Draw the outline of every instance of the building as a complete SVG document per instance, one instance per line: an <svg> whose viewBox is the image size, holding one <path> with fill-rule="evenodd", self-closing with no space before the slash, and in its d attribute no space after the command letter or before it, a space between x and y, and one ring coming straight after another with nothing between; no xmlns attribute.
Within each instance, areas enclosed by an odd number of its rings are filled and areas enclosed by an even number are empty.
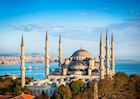
<svg viewBox="0 0 140 99"><path fill-rule="evenodd" d="M65 59L63 63L62 60L62 45L61 34L59 37L59 49L58 47L59 55L59 70L55 71L55 73L53 74L49 74L49 46L48 48L49 41L48 36L48 32L46 32L45 51L45 71L46 79L44 79L32 82L31 81L29 85L27 85L29 88L32 94L39 94L43 92L47 94L48 96L52 96L53 94L53 93L59 85L64 84L64 85L74 80L82 80L86 83L89 81L95 80L104 79L104 77L108 77L110 78L114 75L115 71L114 54L114 36L112 32L111 45L111 59L110 56L110 51L108 35L108 31L106 31L106 44L105 49L106 55L104 55L104 48L102 34L101 32L100 39L100 52L99 59L95 57L88 51L82 48L79 49L73 53L70 57ZM23 44L24 46L23 41L22 39L22 44L21 49L22 47L21 63L22 81L22 86L24 85L25 79L24 73L25 71L23 67L24 67L24 61ZM23 37L22 38L23 40Z"/></svg>
<svg viewBox="0 0 140 99"><path fill-rule="evenodd" d="M35 96L28 94L21 93L21 94L12 98L9 99L35 99Z"/></svg>
<svg viewBox="0 0 140 99"><path fill-rule="evenodd" d="M81 48L80 49L73 53L71 57L65 59L64 63L62 64L63 70L63 75L73 75L77 76L76 75L80 76L83 75L81 76L87 75L85 76L90 76L94 75L100 71L98 71L99 67L99 61L93 56L92 55L90 52Z"/></svg>

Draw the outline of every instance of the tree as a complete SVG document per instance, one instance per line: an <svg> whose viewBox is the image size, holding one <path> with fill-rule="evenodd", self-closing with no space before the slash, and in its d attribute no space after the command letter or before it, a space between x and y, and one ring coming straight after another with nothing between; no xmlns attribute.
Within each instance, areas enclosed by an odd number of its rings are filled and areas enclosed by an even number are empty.
<svg viewBox="0 0 140 99"><path fill-rule="evenodd" d="M87 90L89 90L92 86L92 81L89 81L87 84Z"/></svg>
<svg viewBox="0 0 140 99"><path fill-rule="evenodd" d="M128 75L126 73L122 72L118 72L114 75L113 84L113 88L114 96L120 98L124 97L123 98L131 97L129 96L128 83Z"/></svg>
<svg viewBox="0 0 140 99"><path fill-rule="evenodd" d="M72 96L70 88L68 86L60 85L57 89L55 93L55 99L70 99Z"/></svg>
<svg viewBox="0 0 140 99"><path fill-rule="evenodd" d="M136 94L138 99L140 99L140 78L139 76L139 80L136 81L136 90L137 94Z"/></svg>
<svg viewBox="0 0 140 99"><path fill-rule="evenodd" d="M24 83L29 84L29 82L30 82L34 80L33 77L26 77L25 80L26 82Z"/></svg>
<svg viewBox="0 0 140 99"><path fill-rule="evenodd" d="M13 79L10 77L5 76L1 76L0 79L0 94L6 94L7 93L15 95L20 93L17 92L17 90L21 91L21 88L19 88L21 84L20 85L21 81L21 78ZM22 90L23 92L28 93L29 93L29 91L28 87L25 86ZM33 80L34 79L30 77L26 77L27 81L27 83Z"/></svg>
<svg viewBox="0 0 140 99"><path fill-rule="evenodd" d="M139 75L133 74L131 75L130 75L128 84L129 82L129 85L128 86L130 91L133 96L135 96L135 99L138 95L139 97L139 95L138 91L139 93L138 88L140 88L139 81L140 77L139 79ZM139 85L139 86L138 87L138 85Z"/></svg>
<svg viewBox="0 0 140 99"><path fill-rule="evenodd" d="M21 87L18 85L16 85L16 86L13 91L14 91L14 95L19 95L21 91Z"/></svg>
<svg viewBox="0 0 140 99"><path fill-rule="evenodd" d="M86 89L88 89L83 91L85 92L79 92L78 95L74 96L73 99L94 99L95 83L97 82L93 81L89 81L87 84Z"/></svg>
<svg viewBox="0 0 140 99"><path fill-rule="evenodd" d="M26 93L30 93L29 90L30 89L26 86L25 85L22 89L23 92Z"/></svg>
<svg viewBox="0 0 140 99"><path fill-rule="evenodd" d="M78 94L79 92L83 92L85 88L85 85L83 81L81 80L78 80L70 82L70 84L69 85L72 92L72 96L74 96Z"/></svg>
<svg viewBox="0 0 140 99"><path fill-rule="evenodd" d="M126 73L122 72L117 72L114 76L114 87L117 89L124 90L122 89L126 87L125 86L128 82L128 77Z"/></svg>
<svg viewBox="0 0 140 99"><path fill-rule="evenodd" d="M110 79L106 78L101 80L98 82L98 91L99 97L102 97L107 98L107 99L112 97L113 92L112 88L113 90L113 81Z"/></svg>
<svg viewBox="0 0 140 99"><path fill-rule="evenodd" d="M48 96L47 97L44 91L42 91L42 93L37 96L36 99L50 99Z"/></svg>
<svg viewBox="0 0 140 99"><path fill-rule="evenodd" d="M79 94L75 96L71 99L94 99L94 94L91 92L82 92L78 93Z"/></svg>

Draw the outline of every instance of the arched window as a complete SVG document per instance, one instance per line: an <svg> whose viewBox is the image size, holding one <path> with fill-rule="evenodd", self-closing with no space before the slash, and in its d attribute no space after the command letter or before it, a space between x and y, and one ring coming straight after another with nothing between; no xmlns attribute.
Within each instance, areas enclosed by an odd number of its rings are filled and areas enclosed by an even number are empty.
<svg viewBox="0 0 140 99"><path fill-rule="evenodd" d="M93 69L95 70L92 70L92 74L94 74L95 75L100 73L101 72L97 69Z"/></svg>
<svg viewBox="0 0 140 99"><path fill-rule="evenodd" d="M46 95L48 95L48 90L46 90Z"/></svg>

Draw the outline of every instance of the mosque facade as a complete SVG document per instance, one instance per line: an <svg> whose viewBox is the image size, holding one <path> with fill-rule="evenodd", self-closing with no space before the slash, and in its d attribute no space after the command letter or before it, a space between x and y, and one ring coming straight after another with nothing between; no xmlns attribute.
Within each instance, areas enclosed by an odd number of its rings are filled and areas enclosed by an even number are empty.
<svg viewBox="0 0 140 99"><path fill-rule="evenodd" d="M54 91L58 88L57 87L61 85L62 84L66 85L65 84L69 83L74 80L82 80L86 83L89 81L104 79L105 77L109 77L110 78L115 74L114 47L114 36L112 32L111 40L111 44L109 44L108 31L106 31L106 43L104 48L102 33L100 35L100 42L99 46L100 48L99 53L100 51L99 58L95 57L88 51L82 48L81 48L74 52L71 56L67 58L63 61L62 58L62 45L61 34L59 37L59 49L58 47L59 55L59 70L52 74L49 73L49 49L48 44L49 46L48 32L46 32L45 49L45 74L46 78L44 79L31 82L27 85L25 86L28 86L32 94L36 95L42 93L42 91L46 93L48 96L52 96ZM21 86L24 87L25 85L25 61L24 56L24 39L22 35L21 52ZM111 48L108 46L111 45ZM104 54L105 51L105 56ZM111 52L111 56L110 54Z"/></svg>

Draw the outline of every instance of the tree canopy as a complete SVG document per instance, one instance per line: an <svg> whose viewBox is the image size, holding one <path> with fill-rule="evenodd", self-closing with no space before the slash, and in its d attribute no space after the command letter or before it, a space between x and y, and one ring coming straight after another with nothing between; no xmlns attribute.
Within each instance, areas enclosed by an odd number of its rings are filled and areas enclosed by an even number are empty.
<svg viewBox="0 0 140 99"><path fill-rule="evenodd" d="M71 99L72 96L71 91L69 87L70 86L60 85L57 89L55 94L55 98L58 99Z"/></svg>
<svg viewBox="0 0 140 99"><path fill-rule="evenodd" d="M72 92L72 96L74 96L78 94L79 92L83 92L85 88L85 85L83 81L81 80L78 80L70 82L70 84L69 85Z"/></svg>

